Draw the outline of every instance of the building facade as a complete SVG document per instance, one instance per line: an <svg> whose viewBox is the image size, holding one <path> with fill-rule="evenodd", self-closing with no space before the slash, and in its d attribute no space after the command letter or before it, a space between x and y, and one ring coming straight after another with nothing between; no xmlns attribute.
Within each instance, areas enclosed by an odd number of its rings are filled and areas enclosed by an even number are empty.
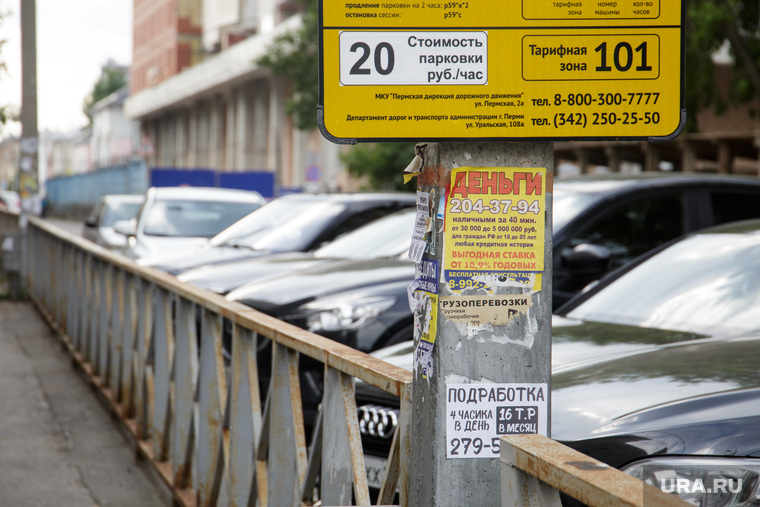
<svg viewBox="0 0 760 507"><path fill-rule="evenodd" d="M90 139L90 145L93 163L95 167L103 167L122 163L136 153L138 145L139 126L136 122L127 118L124 114L124 103L130 91L127 86L108 96L94 104L91 111L92 117L92 135Z"/></svg>
<svg viewBox="0 0 760 507"><path fill-rule="evenodd" d="M201 22L202 6L201 0L134 0L133 15L133 62L131 68L131 83L134 94L168 79L203 59L202 40L202 26Z"/></svg>
<svg viewBox="0 0 760 507"><path fill-rule="evenodd" d="M291 119L285 112L285 102L289 95L288 84L257 65L257 60L265 54L275 37L302 25L294 3L280 0L230 0L226 2L204 1L203 6L203 44L207 52L204 60L152 86L135 87L125 106L126 115L140 122L140 135L150 147L147 163L150 168L207 169L230 172L265 171L273 173L279 192L294 190L334 190L351 188L351 182L345 174L339 159L339 147L327 141L317 132L304 132L293 127ZM141 0L135 0L135 28L143 15L141 8L146 4ZM139 38L135 33L135 56L138 52Z"/></svg>

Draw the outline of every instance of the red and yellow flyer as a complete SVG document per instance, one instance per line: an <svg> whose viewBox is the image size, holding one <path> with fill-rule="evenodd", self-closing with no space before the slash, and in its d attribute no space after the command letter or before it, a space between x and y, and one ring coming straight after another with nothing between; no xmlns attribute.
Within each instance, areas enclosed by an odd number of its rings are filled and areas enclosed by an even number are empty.
<svg viewBox="0 0 760 507"><path fill-rule="evenodd" d="M546 168L483 168L463 167L452 170L451 184L446 203L444 270L449 289L459 291L472 287L482 278L491 279L501 277L513 283L527 284L530 279L535 283L544 269L545 216Z"/></svg>

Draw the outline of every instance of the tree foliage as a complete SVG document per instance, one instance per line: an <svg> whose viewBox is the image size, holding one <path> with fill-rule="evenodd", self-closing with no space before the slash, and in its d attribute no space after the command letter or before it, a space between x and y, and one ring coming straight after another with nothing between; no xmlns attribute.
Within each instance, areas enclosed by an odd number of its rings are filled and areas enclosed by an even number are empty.
<svg viewBox="0 0 760 507"><path fill-rule="evenodd" d="M293 116L296 127L302 130L313 130L317 125L318 83L318 16L316 0L298 0L304 5L303 22L302 28L282 35L275 39L265 55L258 60L258 64L271 70L273 74L287 78L291 86L291 95L287 100L285 106L287 113Z"/></svg>
<svg viewBox="0 0 760 507"><path fill-rule="evenodd" d="M91 124L92 120L92 107L99 101L126 86L128 82L127 71L125 67L113 65L107 65L102 68L100 77L95 84L93 89L84 100L83 106L83 110Z"/></svg>
<svg viewBox="0 0 760 507"><path fill-rule="evenodd" d="M377 144L364 144L356 145L350 150L341 155L341 159L345 163L350 174L361 177L366 175L372 189L393 190L414 190L415 186L411 184L403 184L403 171L415 156L414 143L379 143Z"/></svg>
<svg viewBox="0 0 760 507"><path fill-rule="evenodd" d="M0 128L4 125L9 121L15 119L15 116L12 112L9 106L0 104ZM0 39L0 80L6 71L6 65L2 58L2 50L6 42L4 39ZM3 19L3 14L4 13L0 12L0 25L2 25Z"/></svg>
<svg viewBox="0 0 760 507"><path fill-rule="evenodd" d="M684 79L685 83L685 99L688 115L687 130L692 131L696 129L695 117L698 111L712 107L720 114L729 105L742 104L757 97L760 92L760 5L757 0L684 0L686 7L686 30ZM721 96L715 86L714 71L711 55L720 49L727 40L729 44L729 51L732 58L732 81L729 85L727 96Z"/></svg>

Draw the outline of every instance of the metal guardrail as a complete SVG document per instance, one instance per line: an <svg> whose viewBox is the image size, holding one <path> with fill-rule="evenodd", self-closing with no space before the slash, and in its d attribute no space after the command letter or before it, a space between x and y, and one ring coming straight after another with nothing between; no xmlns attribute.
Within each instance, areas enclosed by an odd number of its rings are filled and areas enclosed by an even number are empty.
<svg viewBox="0 0 760 507"><path fill-rule="evenodd" d="M27 230L29 259L28 292L33 301L128 429L139 454L150 461L171 491L177 506L245 505L274 506L370 504L354 396L354 377L400 397L399 419L377 505L391 504L397 492L403 507L409 498L411 373L352 349L179 281L175 277L144 267L31 217ZM514 435L501 439L501 501L505 507L546 507L559 505L559 490L593 507L658 505L665 507L687 505L683 501L550 439L537 435ZM298 355L309 356L325 365L324 396L308 448L300 396ZM260 396L256 346L269 339L273 345L271 387L263 404ZM222 351L223 319L233 323L231 360L227 366Z"/></svg>
<svg viewBox="0 0 760 507"><path fill-rule="evenodd" d="M668 494L621 471L542 435L513 435L501 438L500 449L502 505L514 507L557 507L561 505L558 492L562 492L592 507L686 507L691 505L674 495Z"/></svg>
<svg viewBox="0 0 760 507"><path fill-rule="evenodd" d="M9 230L18 231L19 222L19 215L15 213L4 210L0 210L0 230L4 231Z"/></svg>
<svg viewBox="0 0 760 507"><path fill-rule="evenodd" d="M400 397L400 415L378 504L391 504L398 490L401 505L406 505L408 495L409 429L412 373L182 282L172 276L139 266L125 258L55 228L38 219L30 217L27 235L30 268L27 282L30 297L129 429L139 453L153 464L172 491L175 503L183 506L238 505L289 506L319 502L323 505L370 504L354 395L354 377ZM325 365L324 393L311 444L307 448L298 372L299 355L311 357ZM273 344L271 384L265 402L261 401L256 356L257 346L269 339ZM232 357L226 366L222 346L224 318L232 323Z"/></svg>

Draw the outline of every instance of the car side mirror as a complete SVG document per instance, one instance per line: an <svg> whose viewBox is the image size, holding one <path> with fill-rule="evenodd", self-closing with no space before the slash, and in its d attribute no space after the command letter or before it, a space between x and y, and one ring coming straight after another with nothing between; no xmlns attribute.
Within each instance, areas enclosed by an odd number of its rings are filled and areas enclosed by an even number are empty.
<svg viewBox="0 0 760 507"><path fill-rule="evenodd" d="M114 223L113 227L115 232L123 235L128 237L135 235L135 228L136 224L134 220L121 220Z"/></svg>
<svg viewBox="0 0 760 507"><path fill-rule="evenodd" d="M611 261L611 251L605 247L598 245L585 243L575 246L572 250L563 260L566 267L573 271L579 271L586 275L601 275L605 273L610 269Z"/></svg>
<svg viewBox="0 0 760 507"><path fill-rule="evenodd" d="M85 227L92 228L94 228L98 226L98 222L96 217L92 216L87 218L84 223Z"/></svg>

